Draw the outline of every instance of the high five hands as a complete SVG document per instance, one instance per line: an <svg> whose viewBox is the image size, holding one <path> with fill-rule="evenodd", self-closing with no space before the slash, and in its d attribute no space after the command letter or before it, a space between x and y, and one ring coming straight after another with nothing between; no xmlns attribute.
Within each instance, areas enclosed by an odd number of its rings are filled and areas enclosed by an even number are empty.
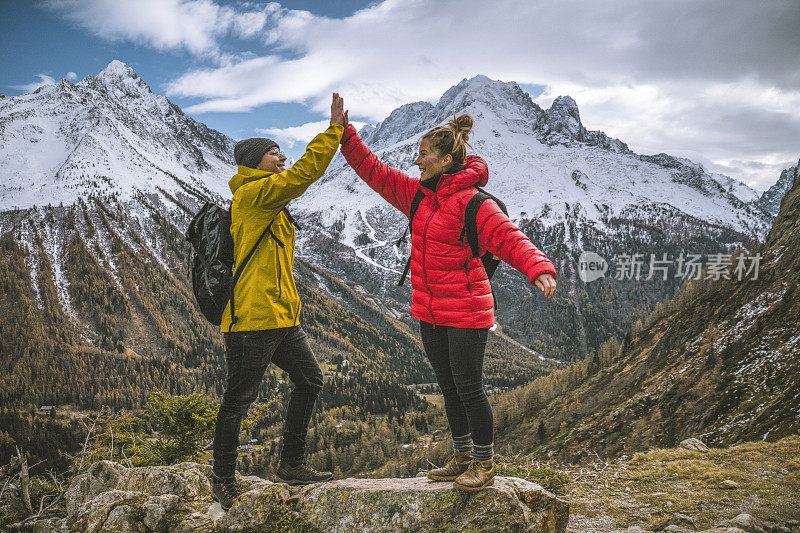
<svg viewBox="0 0 800 533"><path fill-rule="evenodd" d="M333 93L331 108L331 117L330 124L340 124L346 128L348 124L348 111L344 111L344 103L343 98L340 97L338 93Z"/></svg>
<svg viewBox="0 0 800 533"><path fill-rule="evenodd" d="M542 290L546 298L550 298L555 290L556 288L556 282L554 277L550 273L546 273L538 276L534 281L534 285Z"/></svg>

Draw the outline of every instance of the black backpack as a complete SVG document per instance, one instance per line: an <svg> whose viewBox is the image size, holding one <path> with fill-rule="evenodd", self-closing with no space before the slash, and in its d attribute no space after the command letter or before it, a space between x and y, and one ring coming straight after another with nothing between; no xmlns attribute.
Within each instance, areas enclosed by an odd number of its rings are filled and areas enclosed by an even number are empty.
<svg viewBox="0 0 800 533"><path fill-rule="evenodd" d="M229 331L238 320L235 310L234 288L245 267L265 236L272 233L271 228L274 218L266 227L251 250L233 272L234 254L234 243L230 232L231 222L231 214L229 210L207 201L189 224L186 233L186 239L193 247L189 260L189 270L194 294L203 315L213 324L219 326L226 306L229 300L231 304L231 323ZM285 212L291 223L299 227L284 206Z"/></svg>
<svg viewBox="0 0 800 533"><path fill-rule="evenodd" d="M503 202L480 187L476 187L477 192L470 200L465 209L465 219L462 237L465 233L474 258L479 256L479 248L477 226L477 213L483 202L490 199L496 202L505 215L509 214ZM406 235L410 234L412 223L418 207L425 195L420 186L412 201L410 209L409 223L403 235L398 239L397 243L406 242ZM501 261L489 251L480 256L489 281L492 278ZM398 283L402 287L410 269L412 259L409 255L406 265Z"/></svg>

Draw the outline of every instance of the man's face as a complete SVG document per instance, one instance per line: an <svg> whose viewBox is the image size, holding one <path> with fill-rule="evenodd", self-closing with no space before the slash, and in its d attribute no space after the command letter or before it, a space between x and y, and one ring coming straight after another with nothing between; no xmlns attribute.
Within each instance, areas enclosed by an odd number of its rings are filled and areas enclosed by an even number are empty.
<svg viewBox="0 0 800 533"><path fill-rule="evenodd" d="M257 169L275 173L279 173L285 171L285 166L286 156L280 152L278 147L274 147L265 153L260 162Z"/></svg>

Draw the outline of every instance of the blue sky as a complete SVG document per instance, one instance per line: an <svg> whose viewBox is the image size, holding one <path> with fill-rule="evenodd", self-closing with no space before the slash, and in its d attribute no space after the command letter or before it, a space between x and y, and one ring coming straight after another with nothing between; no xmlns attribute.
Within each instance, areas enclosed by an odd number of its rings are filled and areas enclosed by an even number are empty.
<svg viewBox="0 0 800 533"><path fill-rule="evenodd" d="M332 90L344 95L352 121L378 122L400 104L421 100L436 101L451 85L478 74L519 83L545 108L561 93L576 99L585 125L622 140L639 153L665 152L689 158L762 190L774 183L781 169L797 162L800 152L800 31L800 2L778 1L764 4L741 0L610 0L603 2L576 0L452 0L312 1L284 2L201 0L4 0L0 5L0 93L12 96L34 89L35 85L65 78L75 81L100 71L114 58L132 67L155 91L166 95L196 119L235 138L263 135L275 137L291 155L298 154L326 116Z"/></svg>
<svg viewBox="0 0 800 533"><path fill-rule="evenodd" d="M57 81L63 77L75 82L88 75L95 75L114 59L118 59L134 69L150 86L154 92L165 94L165 85L177 75L189 69L200 67L208 62L184 50L159 50L126 40L113 41L95 36L69 22L40 1L20 0L4 0L0 6L0 49L4 50L0 58L0 93L11 96L29 92L35 88L30 85L42 83L41 73ZM324 119L325 115L298 103L269 103L249 112L224 112L190 113L196 119L235 138L255 136L258 128L283 128ZM333 0L329 1L292 1L291 6L323 16L346 17L371 2L361 0ZM253 39L242 41L231 39L223 43L229 53L266 52L271 48ZM170 99L182 108L188 107L198 99L171 95ZM302 153L303 146L299 142L292 152ZM222 5L236 5L238 2L217 2ZM70 72L76 74L67 78Z"/></svg>

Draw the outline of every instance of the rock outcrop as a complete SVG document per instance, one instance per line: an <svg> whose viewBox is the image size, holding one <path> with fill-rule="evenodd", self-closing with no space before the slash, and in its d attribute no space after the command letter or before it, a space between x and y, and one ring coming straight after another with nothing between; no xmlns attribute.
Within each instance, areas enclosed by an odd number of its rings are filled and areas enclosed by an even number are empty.
<svg viewBox="0 0 800 533"><path fill-rule="evenodd" d="M366 479L344 479L297 488L251 476L238 479L246 491L226 514L211 497L210 466L187 462L172 466L128 468L110 461L101 461L92 465L87 472L74 478L67 493L67 518L27 525L34 530L92 532L136 532L165 531L184 532L261 531L380 532L565 532L568 519L568 504L534 483L511 477L497 477L493 486L476 493L465 493L452 488L452 483L431 482L424 478Z"/></svg>
<svg viewBox="0 0 800 533"><path fill-rule="evenodd" d="M696 438L688 438L681 441L679 447L694 451L705 452L709 450L708 446L700 440Z"/></svg>

